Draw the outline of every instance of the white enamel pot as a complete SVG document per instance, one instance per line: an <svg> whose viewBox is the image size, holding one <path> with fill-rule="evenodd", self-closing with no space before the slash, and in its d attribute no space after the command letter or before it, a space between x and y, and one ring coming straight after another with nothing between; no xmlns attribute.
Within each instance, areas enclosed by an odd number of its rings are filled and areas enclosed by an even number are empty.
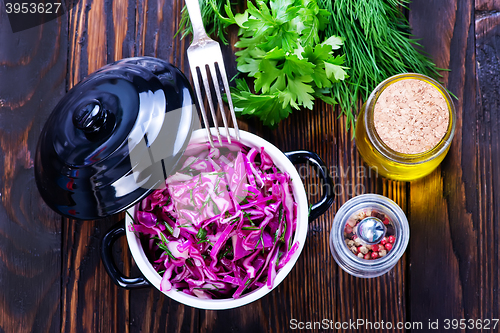
<svg viewBox="0 0 500 333"><path fill-rule="evenodd" d="M201 299L184 293L174 289L163 293L169 297L183 304L202 309L219 310L235 308L245 305L261 298L270 292L282 282L293 268L301 253L306 239L309 222L326 212L334 200L333 185L324 163L316 153L304 151L283 152L267 141L251 133L240 130L241 143L249 147L264 147L265 152L271 157L274 163L281 171L286 172L291 176L293 194L297 204L297 227L293 241L300 245L289 261L277 274L272 289L264 286L238 298L216 299ZM104 236L101 246L101 254L103 263L112 280L119 286L129 289L140 288L152 285L160 290L161 277L155 270L148 260L142 247L140 240L129 227L132 222L129 216L134 216L134 207L128 209L128 213L125 219L116 225ZM316 167L323 184L323 196L320 201L312 205L310 212L304 185L294 164L308 163ZM112 248L115 241L126 234L129 248L134 259L143 276L135 278L126 277L118 269L113 259ZM202 129L193 132L190 143L199 143L206 142L206 131ZM233 132L231 137L235 137Z"/></svg>

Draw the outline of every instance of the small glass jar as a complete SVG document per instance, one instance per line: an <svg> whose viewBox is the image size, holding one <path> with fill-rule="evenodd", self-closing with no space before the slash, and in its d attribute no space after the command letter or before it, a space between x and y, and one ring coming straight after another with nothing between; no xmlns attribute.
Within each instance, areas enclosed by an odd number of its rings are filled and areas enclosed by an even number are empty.
<svg viewBox="0 0 500 333"><path fill-rule="evenodd" d="M436 81L424 75L412 73L394 75L383 81L375 88L362 108L356 123L356 144L359 152L365 162L379 174L388 178L404 181L411 181L422 177L430 173L442 162L448 151L455 132L456 120L456 113L455 108L451 99L445 88ZM414 79L421 80L429 84L438 90L445 100L448 108L449 115L448 126L445 134L437 144L429 150L415 154L408 154L397 152L384 143L377 132L375 127L374 114L375 106L380 96L385 89L395 82L407 79Z"/></svg>
<svg viewBox="0 0 500 333"><path fill-rule="evenodd" d="M377 277L386 273L394 267L404 253L409 241L409 227L407 219L401 208L393 201L383 196L375 194L365 194L355 197L346 202L339 210L336 215L331 229L329 243L332 255L339 266L345 271L354 276L365 278Z"/></svg>

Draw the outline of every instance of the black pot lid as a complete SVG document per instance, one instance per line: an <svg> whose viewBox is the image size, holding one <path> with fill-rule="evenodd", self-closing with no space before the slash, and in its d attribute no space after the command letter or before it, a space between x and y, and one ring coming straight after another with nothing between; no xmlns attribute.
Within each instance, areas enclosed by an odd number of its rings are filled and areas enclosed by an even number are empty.
<svg viewBox="0 0 500 333"><path fill-rule="evenodd" d="M79 83L67 93L54 109L43 129L38 142L35 161L35 175L38 188L43 199L53 210L67 217L82 219L97 219L120 212L142 199L155 189L164 186L166 177L172 172L185 150L195 124L196 110L189 82L179 69L164 61L149 57L135 57L121 60L103 67Z"/></svg>

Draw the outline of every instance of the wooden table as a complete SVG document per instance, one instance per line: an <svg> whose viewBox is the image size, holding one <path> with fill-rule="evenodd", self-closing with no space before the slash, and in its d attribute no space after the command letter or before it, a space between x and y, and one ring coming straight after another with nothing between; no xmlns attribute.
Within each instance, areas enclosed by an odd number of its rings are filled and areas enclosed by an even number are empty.
<svg viewBox="0 0 500 333"><path fill-rule="evenodd" d="M238 309L223 311L201 311L172 301L154 288L129 291L115 286L108 277L100 261L99 244L103 235L121 216L98 221L77 221L65 219L52 212L40 198L34 182L33 162L38 136L45 121L59 99L76 83L105 64L125 57L147 55L168 60L190 75L185 51L190 41L174 37L183 0L133 1L80 0L71 12L43 25L13 34L2 6L0 13L0 195L0 332L283 332L292 330L291 320L302 322L328 320L341 323L362 319L376 323L421 322L427 332L429 323L438 320L442 332L448 319L469 320L500 318L499 278L500 150L500 25L500 0L457 1L453 0L414 0L410 7L410 21L414 32L439 67L451 69L443 74L443 82L457 97L458 126L451 150L442 165L428 177L411 183L396 182L358 172L363 165L343 120L332 107L318 102L313 111L296 112L272 132L252 121L242 123L243 127L262 136L283 150L306 149L317 152L329 166L336 166L335 182L342 188L329 212L310 224L305 248L294 269L281 285L261 300ZM359 279L346 274L334 262L328 247L329 232L336 210L352 196L364 192L380 193L394 199L407 213L411 229L410 244L404 256L392 271L378 279ZM124 238L115 249L122 270L131 275L137 274ZM235 73L234 56L229 48L224 48L230 77ZM464 329L451 331L477 332L481 330ZM375 331L365 327L357 331Z"/></svg>

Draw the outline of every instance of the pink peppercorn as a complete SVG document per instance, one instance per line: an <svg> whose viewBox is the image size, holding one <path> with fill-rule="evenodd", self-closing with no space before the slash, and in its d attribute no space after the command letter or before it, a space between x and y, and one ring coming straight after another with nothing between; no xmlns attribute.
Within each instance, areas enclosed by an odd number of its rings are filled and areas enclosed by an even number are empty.
<svg viewBox="0 0 500 333"><path fill-rule="evenodd" d="M355 255L366 260L376 259L385 256L393 247L396 240L395 236L385 236L379 243L372 245L366 245L356 234L355 227L365 218L370 216L378 219L386 225L391 225L389 218L384 214L380 213L376 210L366 209L358 212L349 218L347 222L344 226L344 232L345 242L350 251Z"/></svg>

